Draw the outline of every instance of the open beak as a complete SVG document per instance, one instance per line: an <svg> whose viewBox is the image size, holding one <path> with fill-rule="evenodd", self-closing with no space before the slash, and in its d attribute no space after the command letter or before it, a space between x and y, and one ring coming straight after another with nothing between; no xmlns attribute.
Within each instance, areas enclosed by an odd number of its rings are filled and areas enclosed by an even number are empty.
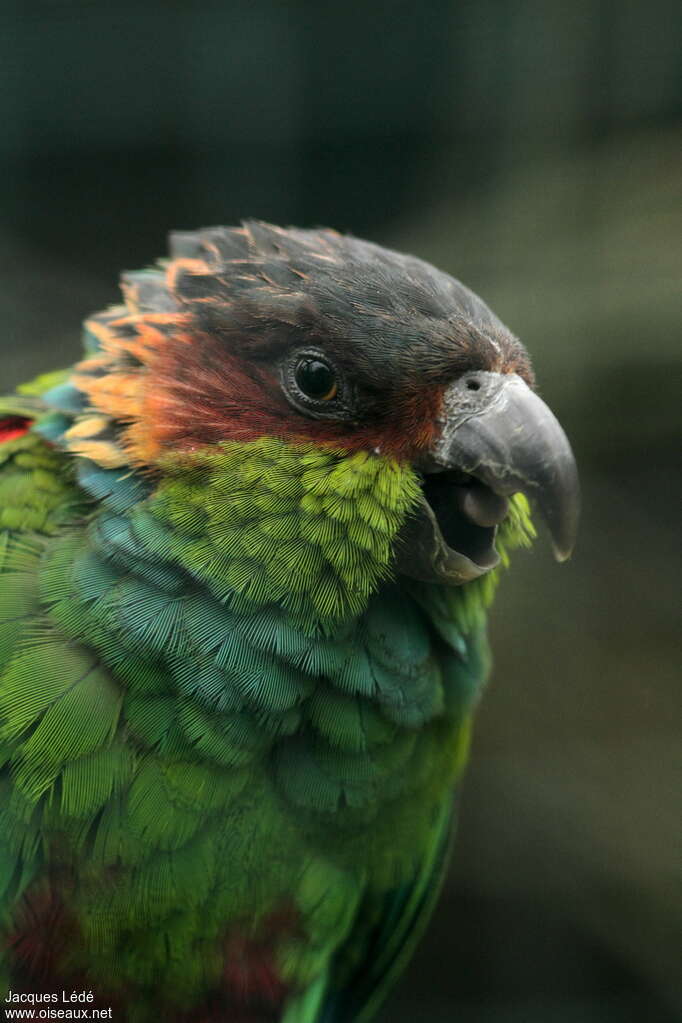
<svg viewBox="0 0 682 1023"><path fill-rule="evenodd" d="M517 374L477 372L465 374L448 388L444 396L441 433L433 448L417 467L423 477L423 498L414 515L404 527L397 550L397 570L421 580L462 583L484 574L498 563L495 541L497 528L507 515L509 495L520 492L526 495L547 523L558 561L567 560L575 543L579 513L579 486L577 469L569 441L553 413Z"/></svg>

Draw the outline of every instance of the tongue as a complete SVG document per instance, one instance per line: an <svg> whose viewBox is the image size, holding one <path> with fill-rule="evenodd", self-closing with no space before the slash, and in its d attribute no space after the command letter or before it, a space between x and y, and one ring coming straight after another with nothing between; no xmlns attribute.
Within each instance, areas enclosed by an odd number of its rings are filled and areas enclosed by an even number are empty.
<svg viewBox="0 0 682 1023"><path fill-rule="evenodd" d="M502 522L508 512L508 502L506 498L496 494L488 487L476 481L466 487L457 487L456 490L459 509L470 521L481 527L493 527Z"/></svg>

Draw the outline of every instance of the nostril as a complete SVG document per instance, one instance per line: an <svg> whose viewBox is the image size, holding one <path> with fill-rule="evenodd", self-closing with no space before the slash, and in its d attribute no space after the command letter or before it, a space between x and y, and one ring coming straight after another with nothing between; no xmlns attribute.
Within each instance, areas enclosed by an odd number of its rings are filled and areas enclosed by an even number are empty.
<svg viewBox="0 0 682 1023"><path fill-rule="evenodd" d="M474 391L478 391L480 388L480 382L474 378L471 378L466 381L466 386L468 390Z"/></svg>

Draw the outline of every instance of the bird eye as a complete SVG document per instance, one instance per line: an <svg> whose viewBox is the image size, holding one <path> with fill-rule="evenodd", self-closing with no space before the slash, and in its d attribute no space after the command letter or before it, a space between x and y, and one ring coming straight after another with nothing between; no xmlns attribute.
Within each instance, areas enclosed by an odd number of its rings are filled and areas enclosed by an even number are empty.
<svg viewBox="0 0 682 1023"><path fill-rule="evenodd" d="M349 422L354 416L354 387L343 372L322 349L311 346L289 352L287 357L280 367L280 380L287 400L298 412L310 418Z"/></svg>
<svg viewBox="0 0 682 1023"><path fill-rule="evenodd" d="M296 365L294 375L295 382L303 395L315 401L328 402L333 400L338 394L338 383L335 371L328 363L313 355L301 357Z"/></svg>

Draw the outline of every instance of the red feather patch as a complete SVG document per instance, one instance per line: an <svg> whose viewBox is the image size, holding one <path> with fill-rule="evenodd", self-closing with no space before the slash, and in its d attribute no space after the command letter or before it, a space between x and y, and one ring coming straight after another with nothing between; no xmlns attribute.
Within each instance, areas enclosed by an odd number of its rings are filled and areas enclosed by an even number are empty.
<svg viewBox="0 0 682 1023"><path fill-rule="evenodd" d="M247 936L236 930L228 935L225 946L225 965L223 974L226 992L239 1003L246 1004L253 1002L274 1008L281 1007L288 992L287 984L280 978L276 964L276 943L283 938L292 937L299 933L297 912L287 906L271 914L262 923L261 934Z"/></svg>
<svg viewBox="0 0 682 1023"><path fill-rule="evenodd" d="M32 424L31 420L27 418L18 416L11 416L0 419L0 444L13 440L25 435L29 430Z"/></svg>

